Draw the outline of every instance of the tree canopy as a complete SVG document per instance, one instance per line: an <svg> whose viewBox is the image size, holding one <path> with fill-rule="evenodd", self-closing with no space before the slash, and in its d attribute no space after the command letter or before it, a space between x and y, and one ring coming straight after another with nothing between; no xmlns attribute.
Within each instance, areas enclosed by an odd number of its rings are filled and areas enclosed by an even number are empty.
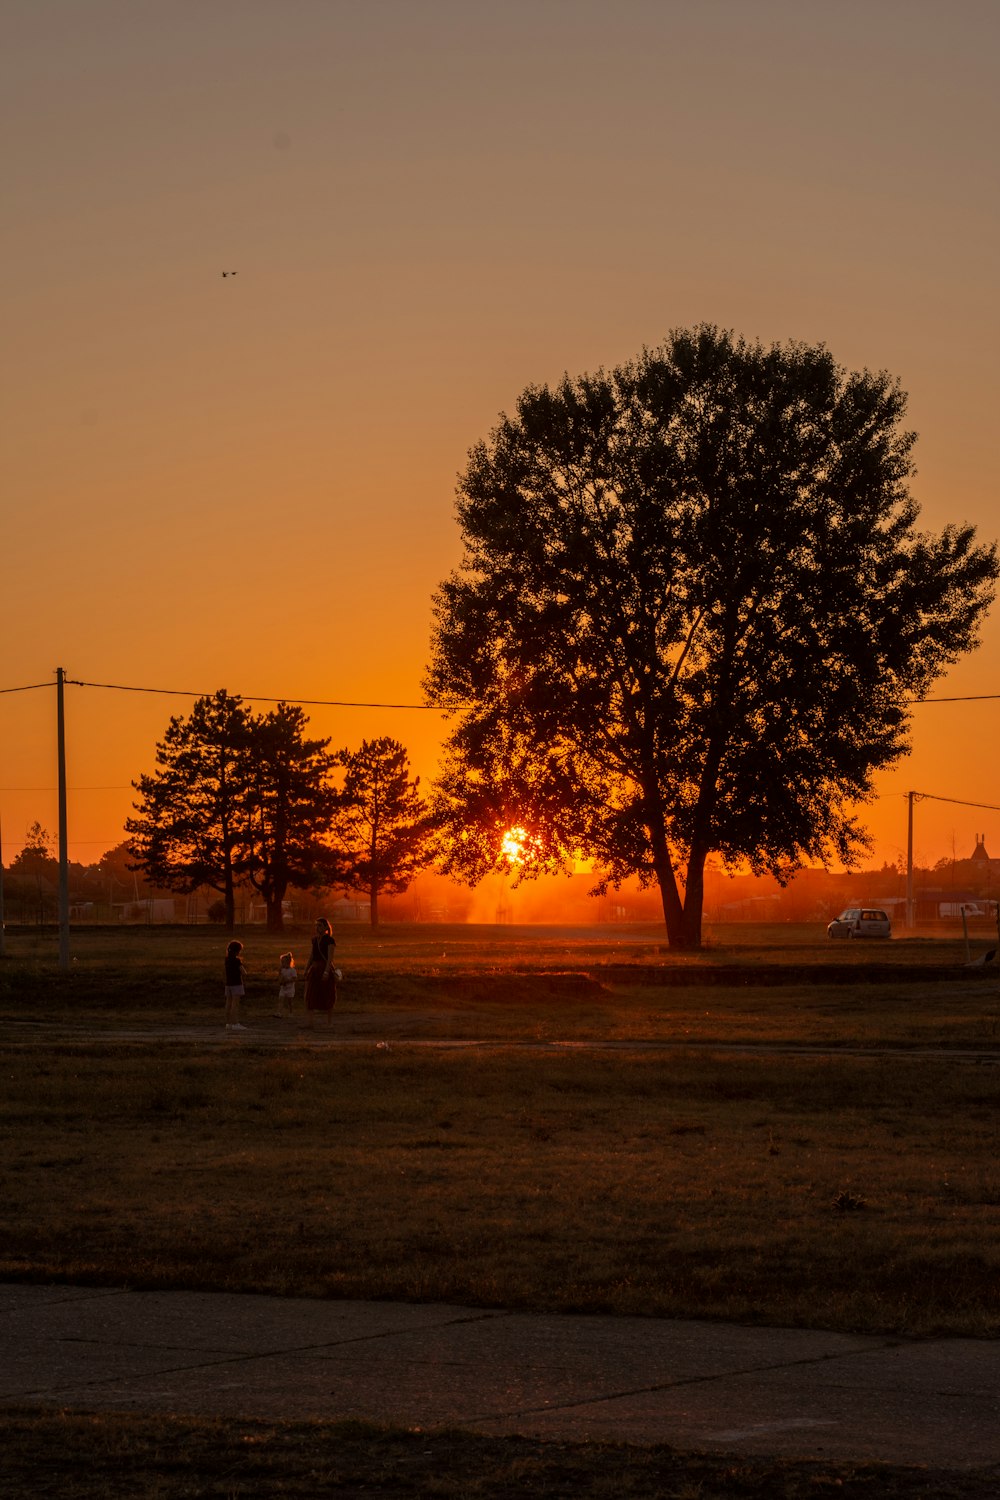
<svg viewBox="0 0 1000 1500"><path fill-rule="evenodd" d="M229 930L235 925L235 884L243 878L264 896L269 930L282 931L284 897L290 885L306 887L332 876L336 861L332 850L322 842L332 817L336 796L327 779L334 761L326 749L329 741L304 739L306 720L301 709L281 703L274 712L253 716L240 697L222 690L196 701L189 717L173 716L156 752L157 770L134 783L138 796L136 815L125 823L136 865L152 880L170 889L189 891L205 886L221 891Z"/></svg>
<svg viewBox="0 0 1000 1500"><path fill-rule="evenodd" d="M363 742L356 751L341 750L335 759L345 772L334 826L343 859L342 878L349 887L368 892L371 925L379 925L379 895L405 893L413 877L432 860L434 831L426 803L419 792L419 777L411 777L407 752L401 743L388 737Z"/></svg>
<svg viewBox="0 0 1000 1500"><path fill-rule="evenodd" d="M450 870L472 880L507 865L502 837L513 824L530 832L522 874L561 867L572 853L596 860L601 888L632 874L658 886L671 945L699 946L706 856L785 877L806 859L854 861L868 843L852 807L872 797L874 775L906 752L910 702L975 642L999 574L995 547L979 545L970 525L923 532L908 488L915 435L904 427L905 395L888 373L846 372L823 346L750 343L710 326L673 332L663 345L614 370L529 388L471 455L457 491L465 558L438 591L427 689L432 702L459 702L436 795L451 832Z"/></svg>
<svg viewBox="0 0 1000 1500"><path fill-rule="evenodd" d="M268 929L282 931L284 898L290 886L311 887L329 880L341 867L337 855L324 841L330 830L338 798L329 777L337 761L326 749L330 741L305 738L307 719L301 707L281 703L275 710L251 719L249 728L245 844L242 868L250 884L264 899Z"/></svg>

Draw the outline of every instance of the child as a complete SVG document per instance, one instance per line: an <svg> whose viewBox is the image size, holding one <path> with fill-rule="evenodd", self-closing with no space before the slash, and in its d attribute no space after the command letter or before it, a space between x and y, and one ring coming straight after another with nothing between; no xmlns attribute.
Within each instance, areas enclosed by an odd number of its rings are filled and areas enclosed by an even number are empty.
<svg viewBox="0 0 1000 1500"><path fill-rule="evenodd" d="M226 1031L242 1031L248 1029L239 1022L240 1001L245 993L245 971L241 956L243 945L240 941L233 940L228 944L224 965L225 983Z"/></svg>
<svg viewBox="0 0 1000 1500"><path fill-rule="evenodd" d="M288 952L281 955L279 959L279 975L280 983L278 993L278 1008L273 1015L277 1018L291 1018L296 985L297 973L292 953Z"/></svg>

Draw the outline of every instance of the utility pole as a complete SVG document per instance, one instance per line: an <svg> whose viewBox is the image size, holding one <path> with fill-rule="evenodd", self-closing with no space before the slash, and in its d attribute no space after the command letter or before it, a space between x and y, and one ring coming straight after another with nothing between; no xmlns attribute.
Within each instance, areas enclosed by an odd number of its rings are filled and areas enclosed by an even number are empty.
<svg viewBox="0 0 1000 1500"><path fill-rule="evenodd" d="M64 696L64 668L56 668L57 686L57 719L59 886L58 900L59 912L59 969L67 973L70 969L68 858L65 733Z"/></svg>
<svg viewBox="0 0 1000 1500"><path fill-rule="evenodd" d="M2 826L0 826L0 957L6 956L5 937L5 925L3 879L2 833Z"/></svg>
<svg viewBox="0 0 1000 1500"><path fill-rule="evenodd" d="M906 911L905 924L907 929L912 931L914 927L913 851L913 807L915 795L914 791L908 791L907 796L908 811L907 822L907 865L906 888Z"/></svg>

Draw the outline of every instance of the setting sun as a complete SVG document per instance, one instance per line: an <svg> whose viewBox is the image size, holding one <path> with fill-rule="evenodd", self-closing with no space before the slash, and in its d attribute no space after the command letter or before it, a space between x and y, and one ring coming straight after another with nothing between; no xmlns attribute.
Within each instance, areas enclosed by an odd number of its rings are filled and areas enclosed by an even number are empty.
<svg viewBox="0 0 1000 1500"><path fill-rule="evenodd" d="M532 838L522 826L514 826L507 830L501 842L501 850L511 864L517 865L526 863L526 850L530 847L536 849L540 846L540 841L536 838Z"/></svg>

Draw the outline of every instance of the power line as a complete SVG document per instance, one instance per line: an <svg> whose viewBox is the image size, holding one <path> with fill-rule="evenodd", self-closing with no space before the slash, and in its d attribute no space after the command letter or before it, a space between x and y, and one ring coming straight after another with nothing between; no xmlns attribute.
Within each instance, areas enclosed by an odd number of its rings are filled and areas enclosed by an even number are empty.
<svg viewBox="0 0 1000 1500"><path fill-rule="evenodd" d="M328 706L352 708L368 708L435 711L444 712L467 706L462 704L433 704L362 702L339 700L324 700L282 697L252 694L239 694L249 702L284 703L306 706ZM211 697L215 695L189 690L183 690L93 682L66 678L67 684L108 690L200 698Z"/></svg>
<svg viewBox="0 0 1000 1500"><path fill-rule="evenodd" d="M915 791L911 793L901 794L906 797L911 795L915 798L923 800L935 800L947 803L983 809L1000 811L1000 806L968 801Z"/></svg>
<svg viewBox="0 0 1000 1500"><path fill-rule="evenodd" d="M282 697L244 693L237 695L249 702L282 703L305 706L332 706L336 707L434 711L447 712L468 706L463 704L430 704L367 702L342 700L328 700ZM206 693L199 691L93 682L66 678L65 684L115 691L200 698L213 697L214 693ZM55 687L55 683L41 683L0 689L0 693L13 693L47 687Z"/></svg>
<svg viewBox="0 0 1000 1500"><path fill-rule="evenodd" d="M249 702L288 703L306 706L323 706L447 712L465 708L470 705L459 703L434 704L392 703L369 701L305 699L243 693L239 695ZM215 694L194 690L102 683L65 678L67 684L106 690L196 698L211 697ZM928 704L1000 700L999 693L916 698L904 700L912 706ZM54 683L38 683L0 689L0 695L56 686Z"/></svg>
<svg viewBox="0 0 1000 1500"><path fill-rule="evenodd" d="M1000 699L1000 694L984 694L980 695L968 695L949 697L938 697L907 700L915 706L923 704L963 702L974 701L992 701Z"/></svg>

